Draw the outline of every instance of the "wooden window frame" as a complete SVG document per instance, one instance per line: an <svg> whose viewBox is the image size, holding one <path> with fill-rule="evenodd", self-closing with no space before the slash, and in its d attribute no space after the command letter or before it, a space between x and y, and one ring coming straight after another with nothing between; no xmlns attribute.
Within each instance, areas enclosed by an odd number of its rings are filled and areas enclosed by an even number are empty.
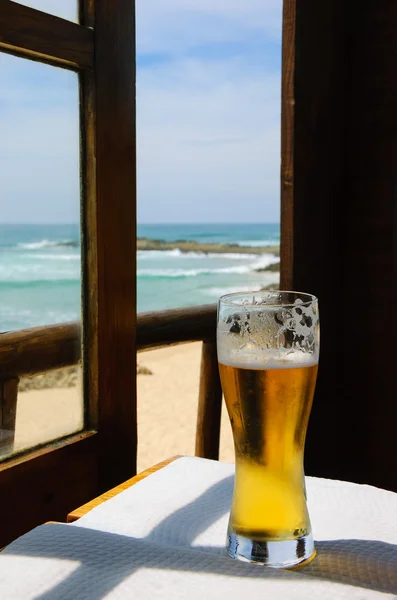
<svg viewBox="0 0 397 600"><path fill-rule="evenodd" d="M7 0L0 0L0 51L79 72L81 96L81 165L83 292L83 354L86 412L85 427L83 431L9 459L0 463L0 512L1 516L0 547L45 520L64 520L70 510L134 475L136 471L137 430L136 425L136 224L135 65L135 4L133 0L80 0L80 25Z"/></svg>

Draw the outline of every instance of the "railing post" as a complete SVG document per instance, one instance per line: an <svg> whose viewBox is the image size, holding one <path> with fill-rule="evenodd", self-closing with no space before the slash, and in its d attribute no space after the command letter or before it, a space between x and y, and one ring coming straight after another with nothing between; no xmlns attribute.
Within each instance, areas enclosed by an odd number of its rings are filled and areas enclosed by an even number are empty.
<svg viewBox="0 0 397 600"><path fill-rule="evenodd" d="M221 418L222 396L222 391L218 367L217 356L216 341L203 341L202 351L200 381L198 412L197 421L195 454L200 457L218 460L219 456L220 426Z"/></svg>
<svg viewBox="0 0 397 600"><path fill-rule="evenodd" d="M16 412L18 390L19 378L12 378L0 381L0 456L4 456L10 454L13 450L15 434Z"/></svg>

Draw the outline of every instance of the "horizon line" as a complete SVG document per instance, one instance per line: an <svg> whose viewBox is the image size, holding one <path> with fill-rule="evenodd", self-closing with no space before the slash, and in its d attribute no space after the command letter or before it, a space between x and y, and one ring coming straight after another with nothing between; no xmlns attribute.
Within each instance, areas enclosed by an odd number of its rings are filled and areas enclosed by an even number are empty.
<svg viewBox="0 0 397 600"><path fill-rule="evenodd" d="M188 221L184 222L138 222L136 226L147 225L171 226L178 225L252 225L265 225L270 224L279 225L281 221L240 222L242 221L229 222L211 221ZM68 225L79 226L80 222L0 222L0 226L4 225L29 226L57 226Z"/></svg>

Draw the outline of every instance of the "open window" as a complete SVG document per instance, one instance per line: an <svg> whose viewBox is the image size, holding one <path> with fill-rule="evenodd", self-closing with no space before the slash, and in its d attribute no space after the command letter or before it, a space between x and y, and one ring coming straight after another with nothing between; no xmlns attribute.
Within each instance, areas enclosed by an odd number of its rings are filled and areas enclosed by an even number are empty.
<svg viewBox="0 0 397 600"><path fill-rule="evenodd" d="M6 124L11 131L16 118L25 118L25 141L38 136L36 151L27 151L20 140L20 158L26 162L14 184L28 186L29 174L52 199L51 211L56 212L57 193L65 194L65 181L55 181L52 167L55 155L62 151L75 156L73 190L69 190L75 206L74 221L80 220L79 232L65 232L63 251L52 250L54 267L62 277L61 253L70 256L81 252L82 283L81 304L82 319L61 325L56 317L41 327L25 330L22 324L1 335L0 362L0 420L2 456L0 475L2 521L0 546L44 520L64 518L69 510L135 473L136 450L135 353L135 184L135 83L134 2L116 3L105 0L80 2L79 12L74 2L51 3L31 1L28 6L6 0L0 5L0 73L2 91L8 78L15 80L21 70L26 89L32 70L41 77L42 85L36 92L36 99L28 90L17 117L18 101L12 102L14 112ZM53 442L46 438L32 439L20 448L14 435L19 380L55 368L73 366L78 360L82 366L83 403L80 423L53 434ZM36 100L46 106L41 123L36 119L29 120L29 109ZM16 137L9 134L9 153L18 152ZM61 109L65 104L75 116L65 123ZM38 8L64 11L57 16L43 12ZM46 154L40 164L40 147L46 143ZM35 419L34 406L29 406L30 419ZM50 255L50 247L39 252ZM51 120L57 110L59 118ZM11 175L2 171L2 178ZM74 11L78 17L72 22Z"/></svg>

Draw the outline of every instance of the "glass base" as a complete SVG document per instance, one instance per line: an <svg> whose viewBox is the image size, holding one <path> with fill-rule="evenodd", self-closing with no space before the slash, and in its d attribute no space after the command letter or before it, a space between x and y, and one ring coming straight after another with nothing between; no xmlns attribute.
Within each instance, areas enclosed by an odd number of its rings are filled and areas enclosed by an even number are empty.
<svg viewBox="0 0 397 600"><path fill-rule="evenodd" d="M309 562L315 555L315 550L313 538L311 533L305 536L291 540L269 541L261 541L253 540L237 534L229 530L227 538L226 550L228 555L234 559L246 562L258 564L274 568L291 568Z"/></svg>

